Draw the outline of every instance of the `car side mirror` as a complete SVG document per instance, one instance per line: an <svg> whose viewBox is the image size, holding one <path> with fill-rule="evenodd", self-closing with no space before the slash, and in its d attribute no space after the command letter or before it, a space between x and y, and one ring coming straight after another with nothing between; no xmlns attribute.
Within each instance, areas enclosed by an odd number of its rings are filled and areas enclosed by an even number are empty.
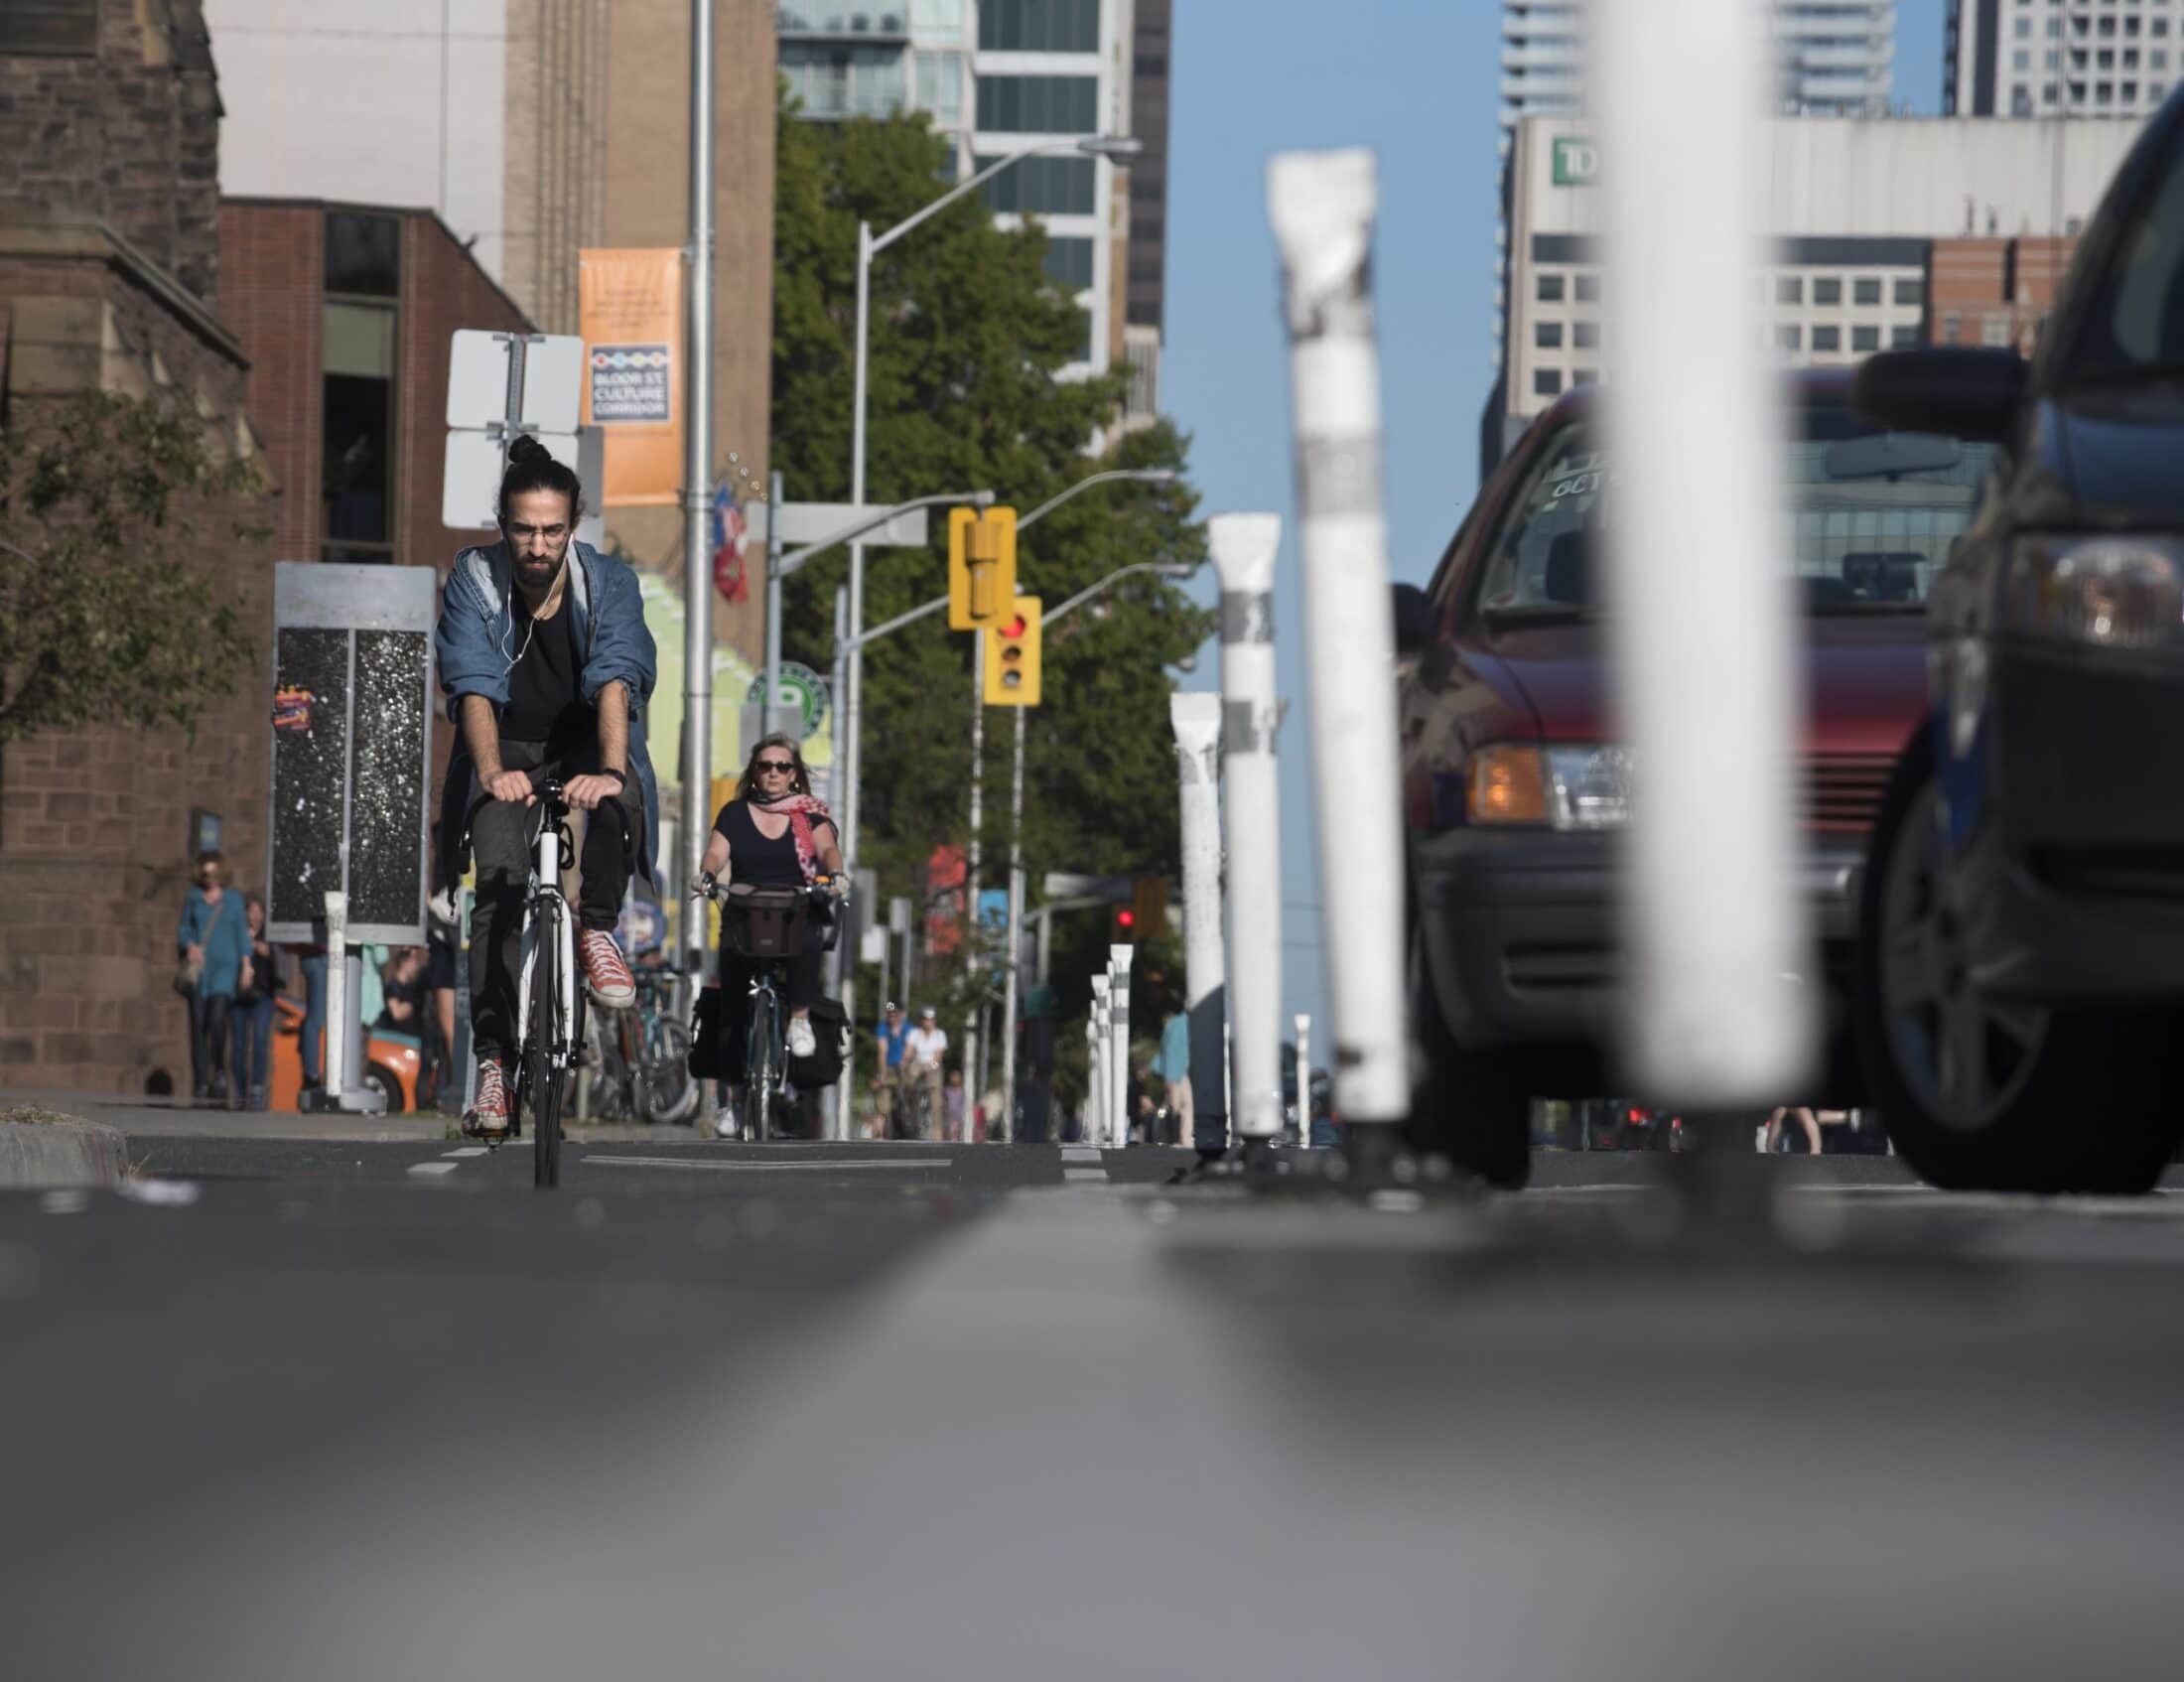
<svg viewBox="0 0 2184 1682"><path fill-rule="evenodd" d="M1425 592L1416 585L1397 583L1392 589L1395 643L1399 656L1419 653L1433 639L1435 628L1432 604Z"/></svg>
<svg viewBox="0 0 2184 1682"><path fill-rule="evenodd" d="M1898 431L1937 434L1971 442L2007 443L2028 378L2029 364L2014 350L1941 347L1889 351L1873 355L1859 366L1851 386L1851 407L1863 420Z"/></svg>

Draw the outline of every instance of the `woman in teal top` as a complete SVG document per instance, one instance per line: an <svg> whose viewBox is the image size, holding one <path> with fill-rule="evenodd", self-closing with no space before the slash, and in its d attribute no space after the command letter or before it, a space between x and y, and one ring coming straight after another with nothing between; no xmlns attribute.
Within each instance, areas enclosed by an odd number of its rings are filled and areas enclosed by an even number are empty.
<svg viewBox="0 0 2184 1682"><path fill-rule="evenodd" d="M194 1087L198 1101L225 1102L231 1005L250 959L251 945L243 898L224 887L224 862L220 853L208 851L199 856L196 883L187 896L177 934L178 957L199 967L194 991L190 994Z"/></svg>

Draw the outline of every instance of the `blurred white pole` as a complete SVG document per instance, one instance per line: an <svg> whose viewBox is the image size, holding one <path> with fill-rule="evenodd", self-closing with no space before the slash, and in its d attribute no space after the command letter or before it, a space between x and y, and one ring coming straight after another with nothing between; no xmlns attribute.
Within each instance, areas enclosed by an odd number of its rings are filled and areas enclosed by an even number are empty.
<svg viewBox="0 0 2184 1682"><path fill-rule="evenodd" d="M1274 514L1226 514L1208 521L1209 545L1221 585L1223 747L1222 802L1228 846L1227 923L1230 1018L1233 1025L1233 1122L1240 1142L1263 1149L1281 1133L1280 1032L1282 935L1276 735L1278 722L1272 586L1282 526Z"/></svg>
<svg viewBox="0 0 2184 1682"><path fill-rule="evenodd" d="M683 490L686 629L682 809L685 876L696 878L710 835L713 587L708 536L712 496L712 422L714 291L714 0L692 0L690 50L688 320ZM686 920L685 973L703 973L705 918L693 916Z"/></svg>
<svg viewBox="0 0 2184 1682"><path fill-rule="evenodd" d="M1300 1148L1309 1148L1311 1144L1310 1087L1310 1032L1312 1019L1307 1013L1297 1013L1294 1019L1296 1040L1295 1064L1297 1098L1298 1128L1298 1144Z"/></svg>
<svg viewBox="0 0 2184 1682"><path fill-rule="evenodd" d="M1088 1111L1083 1143L1104 1148L1109 1142L1109 1101L1108 1094L1110 1059L1108 1047L1110 976L1104 973L1092 979L1093 1002L1088 1024L1090 1043L1088 1053Z"/></svg>
<svg viewBox="0 0 2184 1682"><path fill-rule="evenodd" d="M347 959L346 919L347 896L341 891L328 891L324 898L328 961L326 974L325 1025L321 1057L323 1089L330 1103L338 1100L358 1073L350 1064L349 1017L352 1009Z"/></svg>
<svg viewBox="0 0 2184 1682"><path fill-rule="evenodd" d="M1391 596L1383 499L1380 376L1369 279L1378 183L1370 151L1280 154L1268 168L1269 208L1285 271L1308 675L1308 705L1319 856L1331 864L1323 879L1323 943L1331 1008L1336 1098L1351 1146L1367 1149L1394 1140L1381 1126L1406 1120L1411 1100L1405 979L1404 871Z"/></svg>
<svg viewBox="0 0 2184 1682"><path fill-rule="evenodd" d="M1226 1017L1224 952L1222 946L1221 845L1218 779L1220 772L1220 697L1207 692L1172 695L1169 710L1176 743L1179 782L1186 1009L1190 1040L1189 1079L1194 1117L1194 1137L1178 1142L1195 1146L1200 1138L1225 1144L1227 1120L1223 1051Z"/></svg>
<svg viewBox="0 0 2184 1682"><path fill-rule="evenodd" d="M1131 1053L1131 976L1135 950L1130 944L1111 945L1111 971L1113 978L1109 997L1111 1091L1113 1118L1113 1143L1118 1149L1130 1144L1130 1130L1133 1119Z"/></svg>
<svg viewBox="0 0 2184 1682"><path fill-rule="evenodd" d="M1749 0L1606 0L1594 7L1593 94L1603 171L1609 337L1603 411L1613 471L1606 511L1615 707L1633 757L1628 1004L1622 1029L1628 1068L1654 1099L1695 1107L1771 1103L1798 1089L1810 1069L1813 1035L1809 1004L1781 978L1808 968L1802 906L1794 893L1793 758L1802 661L1793 635L1785 504L1782 397L1760 340L1762 105L1774 78L1763 35L1764 9Z"/></svg>

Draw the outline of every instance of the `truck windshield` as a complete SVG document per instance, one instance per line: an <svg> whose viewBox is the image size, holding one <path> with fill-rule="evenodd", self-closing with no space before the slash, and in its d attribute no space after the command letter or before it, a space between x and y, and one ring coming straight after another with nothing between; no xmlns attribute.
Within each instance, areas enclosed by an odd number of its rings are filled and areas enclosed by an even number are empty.
<svg viewBox="0 0 2184 1682"><path fill-rule="evenodd" d="M1840 404L1807 408L1787 462L1792 572L1804 583L1807 607L1819 613L1906 610L1921 606L1952 545L1968 525L1994 448L1927 435L1876 432ZM1500 536L1485 572L1478 603L1487 617L1584 613L1598 607L1593 568L1602 530L1614 522L1615 474L1611 460L1596 448L1587 428L1576 425L1559 439ZM1708 517L1704 507L1691 510L1695 523Z"/></svg>

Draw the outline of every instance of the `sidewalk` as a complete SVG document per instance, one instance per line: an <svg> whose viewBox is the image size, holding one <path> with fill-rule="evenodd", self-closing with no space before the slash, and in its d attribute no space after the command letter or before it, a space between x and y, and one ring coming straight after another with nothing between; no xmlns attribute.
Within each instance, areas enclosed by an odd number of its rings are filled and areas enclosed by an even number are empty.
<svg viewBox="0 0 2184 1682"><path fill-rule="evenodd" d="M0 1091L0 1110L15 1105L34 1105L115 1128L130 1138L224 1138L254 1140L294 1140L356 1143L430 1142L445 1139L456 1129L455 1119L433 1111L395 1115L306 1114L238 1111L178 1104L174 1100L91 1093ZM689 1126L642 1126L625 1123L581 1126L569 1123L566 1130L572 1139L610 1143L657 1141L695 1137Z"/></svg>

